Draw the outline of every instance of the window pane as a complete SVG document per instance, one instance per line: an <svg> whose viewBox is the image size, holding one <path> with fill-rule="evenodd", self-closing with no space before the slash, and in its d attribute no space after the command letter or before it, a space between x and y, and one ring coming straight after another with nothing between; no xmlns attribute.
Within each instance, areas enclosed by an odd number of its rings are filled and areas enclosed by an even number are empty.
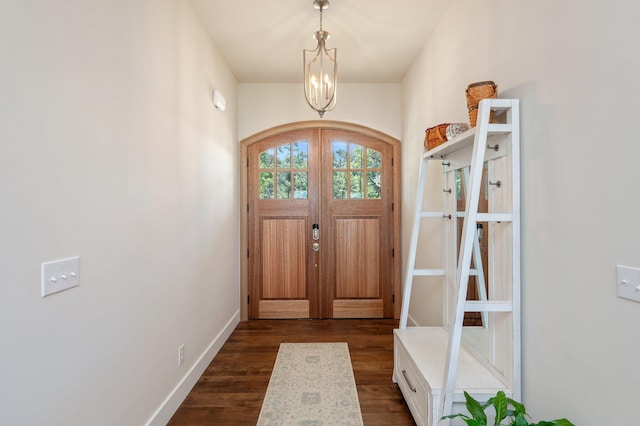
<svg viewBox="0 0 640 426"><path fill-rule="evenodd" d="M273 173L269 172L260 172L260 199L274 199L274 194Z"/></svg>
<svg viewBox="0 0 640 426"><path fill-rule="evenodd" d="M363 183L363 172L350 172L350 198L355 199L360 199L364 198Z"/></svg>
<svg viewBox="0 0 640 426"><path fill-rule="evenodd" d="M335 199L347 199L347 172L334 172L333 176L334 180L333 186L334 194Z"/></svg>
<svg viewBox="0 0 640 426"><path fill-rule="evenodd" d="M306 172L294 172L294 199L308 199L307 193L308 189L308 178Z"/></svg>
<svg viewBox="0 0 640 426"><path fill-rule="evenodd" d="M333 160L334 168L346 168L347 164L347 142L333 142L332 147L333 145Z"/></svg>
<svg viewBox="0 0 640 426"><path fill-rule="evenodd" d="M268 168L273 168L274 165L273 160L274 156L273 149L271 149L260 153L259 160L259 168L263 169Z"/></svg>
<svg viewBox="0 0 640 426"><path fill-rule="evenodd" d="M363 168L363 161L364 147L354 144L350 145L350 164L351 168Z"/></svg>
<svg viewBox="0 0 640 426"><path fill-rule="evenodd" d="M293 160L294 168L299 169L304 169L308 168L308 143L305 141L301 141L293 144Z"/></svg>
<svg viewBox="0 0 640 426"><path fill-rule="evenodd" d="M371 149L367 149L367 168L380 168L381 166L381 153L377 151Z"/></svg>
<svg viewBox="0 0 640 426"><path fill-rule="evenodd" d="M291 152L291 148L290 144L285 144L287 145L282 145L277 147L277 168L290 168L291 161L290 160Z"/></svg>
<svg viewBox="0 0 640 426"><path fill-rule="evenodd" d="M374 199L381 199L381 174L378 170L374 172L367 172L367 198Z"/></svg>
<svg viewBox="0 0 640 426"><path fill-rule="evenodd" d="M277 199L290 199L291 183L291 172L276 172L277 180L277 188L276 195Z"/></svg>

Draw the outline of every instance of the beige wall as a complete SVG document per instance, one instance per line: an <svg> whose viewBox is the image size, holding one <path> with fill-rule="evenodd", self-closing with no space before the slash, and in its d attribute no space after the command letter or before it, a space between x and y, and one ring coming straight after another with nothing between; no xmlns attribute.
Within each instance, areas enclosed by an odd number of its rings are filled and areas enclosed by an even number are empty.
<svg viewBox="0 0 640 426"><path fill-rule="evenodd" d="M278 125L294 122L319 119L319 115L306 104L302 84L238 84L239 101L240 105L238 132L241 139ZM334 110L325 113L324 119L350 122L372 128L399 139L401 134L401 84L340 84L338 88L337 106Z"/></svg>
<svg viewBox="0 0 640 426"><path fill-rule="evenodd" d="M554 1L518 2L506 0L454 1L403 82L404 242L408 239L418 163L407 160L418 155L425 128L442 122L466 120L464 89L469 82L493 79L500 85L501 97L521 98L522 174L523 399L534 418L545 419L567 416L579 425L622 425L638 423L635 402L640 371L634 367L640 348L637 330L640 304L616 298L616 263L640 267L640 200L635 189L637 164L640 153L640 132L635 124L640 56L636 54L640 38L637 27L640 5L632 1L619 2L615 7L596 0L558 2ZM423 325L438 324L439 314L426 315L415 306L411 315ZM418 295L429 305L440 297L438 292L429 290ZM441 172L433 170L432 178L439 180Z"/></svg>
<svg viewBox="0 0 640 426"><path fill-rule="evenodd" d="M141 425L151 419L162 425L189 383L207 363L237 319L239 307L239 265L236 255L239 245L237 116L236 82L186 2L177 0L47 1L0 1L0 272L0 423L10 425ZM80 286L46 298L40 298L40 263L77 255L81 257ZM225 113L214 109L209 99L212 88L219 88L228 100ZM185 344L185 363L177 366L177 349ZM164 409L153 415L165 400Z"/></svg>

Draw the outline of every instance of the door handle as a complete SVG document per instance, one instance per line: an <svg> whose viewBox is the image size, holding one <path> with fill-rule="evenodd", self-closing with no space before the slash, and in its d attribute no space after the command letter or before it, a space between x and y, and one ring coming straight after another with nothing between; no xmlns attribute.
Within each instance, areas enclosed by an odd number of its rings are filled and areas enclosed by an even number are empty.
<svg viewBox="0 0 640 426"><path fill-rule="evenodd" d="M318 252L320 248L320 247L319 243L315 242L316 243L313 243L312 247L313 251Z"/></svg>
<svg viewBox="0 0 640 426"><path fill-rule="evenodd" d="M319 239L319 226L317 223L312 225L312 238L314 241L318 241Z"/></svg>

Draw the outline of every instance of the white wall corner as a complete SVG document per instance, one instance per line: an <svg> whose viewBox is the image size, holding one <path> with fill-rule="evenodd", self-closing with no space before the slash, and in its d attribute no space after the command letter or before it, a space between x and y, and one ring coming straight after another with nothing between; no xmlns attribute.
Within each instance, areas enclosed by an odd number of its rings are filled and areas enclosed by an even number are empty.
<svg viewBox="0 0 640 426"><path fill-rule="evenodd" d="M408 315L407 320L407 326L413 327L417 327L420 326L416 320L410 315Z"/></svg>
<svg viewBox="0 0 640 426"><path fill-rule="evenodd" d="M238 310L227 323L220 333L216 336L208 347L192 367L146 423L145 426L162 426L166 425L186 398L188 394L195 385L213 359L217 354L240 322L240 311Z"/></svg>

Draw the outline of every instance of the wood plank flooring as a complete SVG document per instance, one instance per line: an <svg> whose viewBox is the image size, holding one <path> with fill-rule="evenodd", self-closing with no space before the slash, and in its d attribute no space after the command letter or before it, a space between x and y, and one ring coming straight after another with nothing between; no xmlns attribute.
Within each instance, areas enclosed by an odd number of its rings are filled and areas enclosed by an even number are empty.
<svg viewBox="0 0 640 426"><path fill-rule="evenodd" d="M348 342L363 418L365 425L415 425L413 419L397 385L392 382L393 356L393 330L398 324L397 320L259 320L241 322L209 366L171 420L168 425L255 425L259 414L280 343L285 342Z"/></svg>

